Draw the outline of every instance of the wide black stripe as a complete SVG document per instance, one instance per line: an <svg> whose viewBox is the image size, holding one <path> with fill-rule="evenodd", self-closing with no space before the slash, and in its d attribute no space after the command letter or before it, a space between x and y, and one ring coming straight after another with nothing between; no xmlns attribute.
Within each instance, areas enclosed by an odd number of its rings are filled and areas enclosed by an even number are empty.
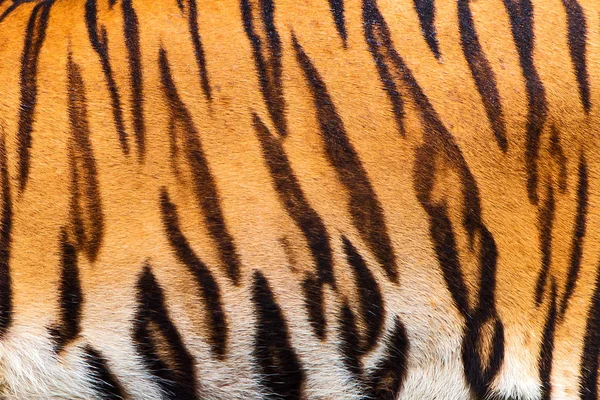
<svg viewBox="0 0 600 400"><path fill-rule="evenodd" d="M0 218L0 338L5 335L11 323L13 318L12 314L13 310L12 303L12 281L10 273L10 255L13 211L7 161L6 136L2 126L0 141L0 170L1 188L0 205L2 214Z"/></svg>
<svg viewBox="0 0 600 400"><path fill-rule="evenodd" d="M510 18L512 34L517 47L521 67L524 75L528 102L528 112L526 128L526 140L525 161L527 172L527 187L529 200L533 205L538 203L538 160L540 148L540 136L546 120L547 112L545 89L535 67L533 58L534 44L533 15L533 6L531 0L503 0Z"/></svg>
<svg viewBox="0 0 600 400"><path fill-rule="evenodd" d="M61 273L59 287L60 322L49 330L54 342L55 352L61 352L69 343L77 338L81 330L80 326L83 295L79 277L78 261L77 250L73 244L69 243L67 232L63 229L60 236L61 256Z"/></svg>
<svg viewBox="0 0 600 400"><path fill-rule="evenodd" d="M540 249L542 254L541 267L536 284L535 295L535 301L538 306L541 304L546 287L552 260L552 237L555 208L554 190L551 184L547 188L546 198L540 210L539 215Z"/></svg>
<svg viewBox="0 0 600 400"><path fill-rule="evenodd" d="M586 326L584 338L584 345L580 363L579 394L581 400L594 400L598 399L598 377L600 369L600 263L598 264L593 294L591 300L591 305L587 314Z"/></svg>
<svg viewBox="0 0 600 400"><path fill-rule="evenodd" d="M163 225L172 249L178 260L187 267L194 277L198 286L200 295L206 308L207 314L207 328L210 332L210 339L211 349L216 356L221 359L225 356L227 348L228 332L226 317L222 304L221 297L221 293L217 282L205 264L198 258L180 229L176 206L170 201L167 191L163 189L160 195L160 206Z"/></svg>
<svg viewBox="0 0 600 400"><path fill-rule="evenodd" d="M129 65L129 76L131 88L131 111L133 118L133 128L136 141L139 159L143 159L145 152L145 137L144 106L143 83L142 64L140 48L139 24L137 15L132 5L132 0L122 0L122 8L124 27L125 44L127 49Z"/></svg>
<svg viewBox="0 0 600 400"><path fill-rule="evenodd" d="M113 117L120 145L124 154L129 154L130 150L128 140L128 135L125 129L120 96L119 91L113 73L108 52L108 37L105 27L100 27L97 18L97 4L96 0L86 0L85 15L86 26L92 47L97 54L99 58L110 95Z"/></svg>
<svg viewBox="0 0 600 400"><path fill-rule="evenodd" d="M589 113L591 106L589 80L586 62L586 48L587 30L586 19L582 8L577 0L562 0L567 14L568 32L568 41L570 53L578 84L581 102L586 114Z"/></svg>
<svg viewBox="0 0 600 400"><path fill-rule="evenodd" d="M252 46L255 63L259 79L262 94L270 116L278 133L284 137L287 132L287 126L285 116L285 110L286 106L283 92L282 79L282 51L280 38L274 22L274 4L272 0L241 0L241 6L244 28Z"/></svg>
<svg viewBox="0 0 600 400"><path fill-rule="evenodd" d="M38 93L37 80L38 65L40 52L45 39L49 18L50 10L54 2L53 0L48 0L37 4L34 8L31 15L27 26L21 62L20 81L20 96L19 119L17 136L18 154L18 175L19 189L22 191L25 187L29 176L30 166L30 154L32 143L32 134Z"/></svg>
<svg viewBox="0 0 600 400"><path fill-rule="evenodd" d="M293 42L297 60L304 74L312 95L315 109L328 160L335 169L341 182L347 189L349 196L349 209L353 222L361 237L368 246L386 272L390 280L397 282L398 278L396 259L388 233L382 208L371 185L366 171L347 134L343 123L335 108L334 103L328 92L324 82L310 59L306 54L294 35Z"/></svg>
<svg viewBox="0 0 600 400"><path fill-rule="evenodd" d="M90 376L89 381L92 388L100 399L105 400L116 400L125 399L129 397L127 393L120 383L117 377L113 374L108 365L107 361L100 352L89 345L86 345L83 349L83 358L87 366Z"/></svg>
<svg viewBox="0 0 600 400"><path fill-rule="evenodd" d="M200 83L204 94L208 101L212 101L212 92L208 75L206 64L205 54L199 32L196 0L187 0L187 7L189 31L194 49L194 53L200 76Z"/></svg>
<svg viewBox="0 0 600 400"><path fill-rule="evenodd" d="M90 261L94 261L102 244L104 225L104 220L96 165L90 141L90 130L87 117L87 104L83 79L80 68L73 60L69 52L67 65L68 83L68 111L70 126L70 132L72 137L70 153L71 173L71 222L77 243L77 247L85 252Z"/></svg>
<svg viewBox="0 0 600 400"><path fill-rule="evenodd" d="M338 33L342 40L345 49L347 46L347 31L345 23L344 8L344 0L329 0L330 10L332 14Z"/></svg>
<svg viewBox="0 0 600 400"><path fill-rule="evenodd" d="M405 328L401 321L397 318L395 322L394 329L390 334L388 343L383 357L374 370L370 374L368 380L371 394L369 398L381 400L397 400L407 373L407 356L409 349L409 342Z"/></svg>
<svg viewBox="0 0 600 400"><path fill-rule="evenodd" d="M586 223L588 207L588 172L587 163L583 154L581 154L578 167L577 207L570 253L570 262L565 289L564 295L561 302L559 316L563 317L568 307L570 298L572 297L578 279L583 253L583 241L586 231Z"/></svg>
<svg viewBox="0 0 600 400"><path fill-rule="evenodd" d="M268 282L261 272L255 271L253 279L252 298L256 314L256 326L254 356L255 356L261 371L261 382L273 395L266 398L301 399L305 375L302 365L291 343L287 324L280 308L275 299Z"/></svg>
<svg viewBox="0 0 600 400"><path fill-rule="evenodd" d="M235 284L239 284L240 262L233 239L226 226L220 204L220 197L202 147L199 134L193 122L192 116L179 96L172 77L166 51L161 48L159 58L159 63L163 88L171 118L181 124L182 129L176 131L185 136L182 140L186 157L192 172L192 176L196 197L202 210L209 233L216 244L219 252L220 259L227 270L228 276ZM170 134L176 134L175 129Z"/></svg>
<svg viewBox="0 0 600 400"><path fill-rule="evenodd" d="M151 272L150 267L146 265L137 283L137 293L138 309L134 321L134 342L149 372L155 376L165 398L172 399L197 399L197 389L194 358L185 347L180 334L169 317L162 289Z"/></svg>
<svg viewBox="0 0 600 400"><path fill-rule="evenodd" d="M415 9L419 19L421 30L428 46L438 60L440 60L441 56L434 23L435 21L435 7L434 0L413 0Z"/></svg>
<svg viewBox="0 0 600 400"><path fill-rule="evenodd" d="M539 359L539 370L541 385L541 389L542 395L541 400L550 400L552 391L551 376L554 347L554 338L557 320L556 285L554 281L552 283L550 295L550 303L543 332L542 340Z"/></svg>
<svg viewBox="0 0 600 400"><path fill-rule="evenodd" d="M459 24L461 39L461 45L475 83L487 114L488 119L498 145L503 151L507 151L508 145L504 118L500 96L497 88L495 76L487 59L481 47L474 25L472 14L469 5L471 0L458 0L458 10Z"/></svg>
<svg viewBox="0 0 600 400"><path fill-rule="evenodd" d="M384 322L385 314L384 301L379 286L372 273L369 269L365 261L349 239L342 235L343 245L347 260L353 272L359 299L361 319L366 332L362 342L362 351L371 351L377 343L382 331Z"/></svg>

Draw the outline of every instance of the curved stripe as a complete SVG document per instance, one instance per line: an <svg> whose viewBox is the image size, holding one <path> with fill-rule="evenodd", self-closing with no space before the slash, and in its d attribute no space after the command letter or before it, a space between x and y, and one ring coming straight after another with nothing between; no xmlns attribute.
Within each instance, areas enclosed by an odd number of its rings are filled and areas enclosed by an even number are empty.
<svg viewBox="0 0 600 400"><path fill-rule="evenodd" d="M428 46L436 58L436 59L440 60L441 56L434 23L435 21L435 7L434 0L413 0L413 5L418 16L422 33Z"/></svg>
<svg viewBox="0 0 600 400"><path fill-rule="evenodd" d="M583 107L586 114L589 114L591 106L589 79L586 61L586 50L587 28L586 19L582 8L577 0L561 0L564 6L567 14L568 34L568 41L572 63L574 68L579 90L580 98Z"/></svg>
<svg viewBox="0 0 600 400"><path fill-rule="evenodd" d="M116 400L127 399L129 397L117 378L111 371L108 365L108 361L103 356L100 352L89 345L86 345L83 350L83 357L90 375L89 381L92 388L100 400Z"/></svg>

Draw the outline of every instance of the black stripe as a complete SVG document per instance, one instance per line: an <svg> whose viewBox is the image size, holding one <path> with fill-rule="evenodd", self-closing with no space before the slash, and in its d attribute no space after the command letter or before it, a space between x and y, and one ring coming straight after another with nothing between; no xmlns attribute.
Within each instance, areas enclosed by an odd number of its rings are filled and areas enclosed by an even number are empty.
<svg viewBox="0 0 600 400"><path fill-rule="evenodd" d="M339 324L339 350L343 358L342 360L348 371L352 374L354 379L359 382L362 382L363 376L363 370L361 357L363 353L360 343L360 338L354 313L346 301L345 301L342 307L338 322Z"/></svg>
<svg viewBox="0 0 600 400"><path fill-rule="evenodd" d="M400 320L396 318L394 329L390 335L388 343L382 360L378 363L376 367L370 374L369 379L371 396L369 398L381 400L394 400L398 399L407 373L407 354L409 350L409 342L405 328Z"/></svg>
<svg viewBox="0 0 600 400"><path fill-rule="evenodd" d="M384 301L378 284L363 258L351 242L344 236L342 236L343 245L347 260L352 269L358 294L360 307L360 313L363 325L366 330L366 334L363 338L362 350L366 352L372 350L377 343L383 328L385 314Z"/></svg>
<svg viewBox="0 0 600 400"><path fill-rule="evenodd" d="M586 19L582 8L577 0L562 0L567 14L568 32L568 41L570 53L578 84L581 102L587 115L591 107L589 82L586 61L586 46L587 32Z"/></svg>
<svg viewBox="0 0 600 400"><path fill-rule="evenodd" d="M140 49L138 19L137 15L132 5L132 0L122 0L122 7L124 26L125 43L127 49L129 65L129 74L132 98L131 111L133 118L133 128L136 141L139 159L143 159L145 152L145 141L144 104L143 86L142 63Z"/></svg>
<svg viewBox="0 0 600 400"><path fill-rule="evenodd" d="M244 28L252 46L255 63L259 79L262 94L270 116L279 135L285 136L287 132L285 113L286 106L283 92L282 79L282 51L280 38L274 22L274 4L272 0L240 0Z"/></svg>
<svg viewBox="0 0 600 400"><path fill-rule="evenodd" d="M49 0L37 4L34 8L28 22L21 62L20 81L20 99L18 131L17 135L18 155L18 175L19 189L22 191L25 187L28 180L30 168L30 154L32 143L32 135L38 90L37 83L37 77L39 56L46 34L51 6L55 1Z"/></svg>
<svg viewBox="0 0 600 400"><path fill-rule="evenodd" d="M498 145L503 151L507 151L508 145L504 118L500 96L496 84L495 76L487 59L481 47L474 25L472 14L469 5L471 0L458 0L458 10L459 24L461 39L461 46L480 96L487 114L488 119Z"/></svg>
<svg viewBox="0 0 600 400"><path fill-rule="evenodd" d="M277 303L266 279L259 271L255 271L253 279L252 298L256 313L256 327L254 355L261 370L261 382L273 395L266 398L289 399L298 399L303 398L302 393L305 375L302 365L291 343L287 324L280 308Z"/></svg>
<svg viewBox="0 0 600 400"><path fill-rule="evenodd" d="M6 138L3 126L0 141L0 173L2 193L1 196L1 206L2 214L0 220L0 338L5 335L13 319L12 313L13 309L12 304L12 281L10 273L10 254L11 242L12 220L13 213L7 161Z"/></svg>
<svg viewBox="0 0 600 400"><path fill-rule="evenodd" d="M69 52L67 64L68 82L68 112L72 139L70 152L71 174L71 223L74 231L78 249L84 250L89 260L94 261L102 244L104 226L104 222L96 164L93 154L90 139L90 131L87 116L87 104L83 79L80 68L73 60Z"/></svg>
<svg viewBox="0 0 600 400"><path fill-rule="evenodd" d="M61 275L59 284L60 316L60 323L49 330L54 342L55 350L59 354L68 344L79 336L80 330L81 311L83 299L83 295L79 277L78 260L77 251L74 245L69 243L66 231L63 229L60 236L61 256Z"/></svg>
<svg viewBox="0 0 600 400"><path fill-rule="evenodd" d="M332 14L337 30L343 43L344 48L348 47L347 46L347 32L345 24L344 7L344 0L329 0L330 10Z"/></svg>
<svg viewBox="0 0 600 400"><path fill-rule="evenodd" d="M166 51L160 48L159 63L162 83L167 105L172 119L180 123L182 129L176 131L183 135L183 144L188 163L192 171L192 177L197 200L203 213L208 230L219 251L220 260L227 270L228 276L235 284L239 284L240 262L232 236L228 232L220 205L220 197L201 145L199 134L193 122L192 116L179 96L172 77ZM176 134L175 130L171 134Z"/></svg>
<svg viewBox="0 0 600 400"><path fill-rule="evenodd" d="M192 43L194 47L194 53L200 76L200 83L204 94L208 101L212 101L212 93L206 65L205 54L199 32L196 0L187 0L188 11L188 22L190 35L192 39Z"/></svg>
<svg viewBox="0 0 600 400"><path fill-rule="evenodd" d="M308 276L304 281L302 287L304 301L308 314L308 318L315 335L321 340L326 339L326 333L327 321L325 317L323 289L323 284L321 279L319 279L312 274L308 274Z"/></svg>
<svg viewBox="0 0 600 400"><path fill-rule="evenodd" d="M397 282L398 276L396 259L388 233L382 208L372 187L366 172L357 153L350 142L343 123L335 108L334 104L321 77L309 58L293 34L293 43L298 63L302 69L311 92L320 129L329 162L334 167L341 182L347 189L349 196L349 211L352 217L354 225L362 238L386 272L390 280Z"/></svg>
<svg viewBox="0 0 600 400"><path fill-rule="evenodd" d="M419 19L421 30L428 46L436 58L436 59L440 60L441 56L434 23L435 21L435 9L434 0L413 0L415 9Z"/></svg>
<svg viewBox="0 0 600 400"><path fill-rule="evenodd" d="M598 373L600 369L600 273L600 263L598 264L593 294L590 300L591 304L587 314L586 326L584 338L584 345L580 365L579 392L581 400L594 400L598 399Z"/></svg>
<svg viewBox="0 0 600 400"><path fill-rule="evenodd" d="M538 203L538 160L540 148L540 136L546 120L547 112L545 89L535 67L533 58L534 44L533 15L533 6L530 0L503 0L510 18L512 34L516 44L522 70L524 75L528 101L528 113L526 129L526 140L525 161L527 172L527 187L529 200L533 205Z"/></svg>
<svg viewBox="0 0 600 400"><path fill-rule="evenodd" d="M540 210L539 215L540 249L542 254L541 267L536 284L535 297L535 301L538 306L541 304L546 287L547 282L552 260L552 235L555 209L554 190L551 184L547 189L547 193L546 198Z"/></svg>
<svg viewBox="0 0 600 400"><path fill-rule="evenodd" d="M163 225L173 252L179 261L187 267L194 277L199 288L199 292L207 311L207 328L210 332L210 338L211 350L220 359L224 358L227 348L228 330L225 311L223 309L220 290L217 282L205 264L198 258L180 229L176 207L170 200L168 194L163 188L160 195L160 206Z"/></svg>
<svg viewBox="0 0 600 400"><path fill-rule="evenodd" d="M111 371L106 360L99 351L87 344L83 349L83 357L90 375L89 382L96 395L102 400L115 400L124 399L129 397L116 376Z"/></svg>
<svg viewBox="0 0 600 400"><path fill-rule="evenodd" d="M550 400L552 391L551 376L554 347L554 338L557 320L556 287L554 280L551 286L550 299L550 303L543 332L539 360L539 372L541 384L541 389L542 395L541 400Z"/></svg>
<svg viewBox="0 0 600 400"><path fill-rule="evenodd" d="M561 302L559 314L562 318L565 314L574 291L580 271L583 252L583 241L586 231L586 222L588 207L588 170L586 161L584 155L581 154L578 167L577 207L570 253L570 262L564 295Z"/></svg>
<svg viewBox="0 0 600 400"><path fill-rule="evenodd" d="M98 26L97 13L97 5L96 0L87 0L85 8L85 17L88 34L92 47L98 55L107 84L111 100L112 111L115 125L120 145L124 154L129 154L128 134L125 129L120 96L113 74L108 53L108 37L105 27Z"/></svg>
<svg viewBox="0 0 600 400"><path fill-rule="evenodd" d="M197 389L195 369L195 360L185 347L180 334L169 317L162 289L151 272L150 267L145 265L137 284L137 293L138 309L134 321L134 342L138 351L142 356L147 369L155 376L164 396L169 399L197 399Z"/></svg>

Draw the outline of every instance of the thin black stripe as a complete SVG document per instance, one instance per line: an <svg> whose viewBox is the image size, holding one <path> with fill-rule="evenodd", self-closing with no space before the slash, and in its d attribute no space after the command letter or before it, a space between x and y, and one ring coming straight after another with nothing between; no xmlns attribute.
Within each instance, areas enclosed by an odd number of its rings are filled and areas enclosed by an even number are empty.
<svg viewBox="0 0 600 400"><path fill-rule="evenodd" d="M338 322L339 324L339 351L343 357L342 361L347 369L353 376L356 381L362 382L363 376L363 370L361 357L363 353L360 343L360 338L354 313L346 301L345 301L342 307Z"/></svg>
<svg viewBox="0 0 600 400"><path fill-rule="evenodd" d="M124 26L125 43L127 48L129 67L129 74L132 98L131 109L133 120L133 125L139 158L143 160L145 153L145 141L144 104L143 86L142 63L140 49L139 24L136 12L132 5L132 0L122 0L122 7Z"/></svg>
<svg viewBox="0 0 600 400"><path fill-rule="evenodd" d="M541 400L550 400L552 391L551 376L553 357L555 332L557 319L556 286L555 282L553 281L551 286L550 299L550 303L543 332L539 360L539 365L542 397Z"/></svg>
<svg viewBox="0 0 600 400"><path fill-rule="evenodd" d="M546 287L552 260L552 235L555 209L554 190L551 184L547 188L547 193L546 198L540 210L539 215L540 249L542 254L541 267L536 284L535 297L535 301L538 306L541 304Z"/></svg>
<svg viewBox="0 0 600 400"><path fill-rule="evenodd" d="M308 274L308 276L304 281L302 287L305 306L307 310L310 324L316 336L321 340L326 340L326 333L327 321L325 317L323 287L322 280L318 278L313 274Z"/></svg>
<svg viewBox="0 0 600 400"><path fill-rule="evenodd" d="M588 311L584 339L584 345L580 365L579 392L580 396L580 400L598 400L598 375L600 367L600 271L600 262L597 268L596 277L593 294L591 300L591 305Z"/></svg>
<svg viewBox="0 0 600 400"><path fill-rule="evenodd" d="M262 94L271 118L279 135L285 136L287 132L287 126L285 116L285 110L286 106L283 92L282 79L282 51L280 38L274 22L274 4L272 0L241 0L241 6L244 29L251 43Z"/></svg>
<svg viewBox="0 0 600 400"><path fill-rule="evenodd" d="M496 84L495 76L487 59L481 47L474 25L472 14L469 5L471 0L458 0L458 9L459 25L461 37L461 45L475 83L487 114L488 119L498 145L503 151L507 151L508 145L506 134L506 130L501 101L499 93Z"/></svg>
<svg viewBox="0 0 600 400"><path fill-rule="evenodd" d="M59 284L60 316L60 320L59 324L51 328L50 333L53 339L56 352L61 352L69 343L77 338L80 332L81 311L83 299L83 295L80 283L77 256L77 251L74 245L69 243L66 231L63 229L60 236L61 256L61 275Z"/></svg>
<svg viewBox="0 0 600 400"><path fill-rule="evenodd" d="M120 96L113 74L108 53L108 37L105 27L98 26L97 13L97 5L96 0L86 0L85 14L86 26L92 47L98 55L100 61L111 99L112 112L117 133L120 145L124 154L129 154L128 134L125 129Z"/></svg>
<svg viewBox="0 0 600 400"><path fill-rule="evenodd" d="M70 126L70 132L72 136L70 153L71 173L71 222L77 243L78 250L83 250L90 261L94 261L102 244L104 226L104 222L96 164L90 140L90 130L87 117L87 104L83 79L80 68L73 60L69 52L67 65L68 83L68 111Z"/></svg>
<svg viewBox="0 0 600 400"><path fill-rule="evenodd" d="M366 332L362 342L362 350L366 352L372 350L377 343L383 329L385 314L385 307L382 295L378 284L363 258L351 242L344 236L342 236L343 245L347 260L353 272L359 299L361 319Z"/></svg>
<svg viewBox="0 0 600 400"><path fill-rule="evenodd" d="M311 92L320 129L329 162L334 167L341 182L347 190L349 195L349 209L354 225L362 238L386 272L390 280L397 282L398 278L396 259L388 233L382 208L371 185L367 174L358 155L350 142L343 123L335 108L334 104L321 77L309 58L293 34L293 43L297 60L303 72Z"/></svg>
<svg viewBox="0 0 600 400"><path fill-rule="evenodd" d="M436 58L440 61L441 55L439 47L439 43L437 39L435 25L434 26L435 18L435 9L434 0L413 0L415 9L419 19L421 30L428 46Z"/></svg>
<svg viewBox="0 0 600 400"><path fill-rule="evenodd" d="M145 265L137 284L137 294L138 308L134 323L134 341L137 349L144 361L149 372L155 376L164 396L169 399L197 399L197 389L194 359L186 348L178 331L171 320L166 306L162 289L151 272L150 267Z"/></svg>
<svg viewBox="0 0 600 400"><path fill-rule="evenodd" d="M343 43L344 48L348 47L347 46L347 32L345 23L344 8L344 0L329 0L330 10L332 14L337 30Z"/></svg>
<svg viewBox="0 0 600 400"><path fill-rule="evenodd" d="M530 0L503 0L510 18L512 34L516 45L522 70L524 75L528 101L528 113L526 129L526 139L525 162L527 170L527 187L529 200L533 205L538 203L538 161L540 146L540 136L546 120L547 112L545 89L535 67L533 57L534 45L533 14L533 6Z"/></svg>
<svg viewBox="0 0 600 400"><path fill-rule="evenodd" d="M55 1L49 0L37 4L34 8L28 22L21 62L20 81L20 86L21 90L20 97L19 118L17 138L18 150L18 175L19 189L23 191L28 180L30 168L30 154L32 143L32 135L38 90L37 83L37 77L39 56L46 34L51 6Z"/></svg>
<svg viewBox="0 0 600 400"><path fill-rule="evenodd" d="M199 134L193 122L192 116L179 96L172 77L166 51L161 48L159 55L159 64L163 89L172 119L179 122L183 128L177 131L184 136L182 140L186 157L192 172L192 178L197 200L204 215L205 221L212 239L217 245L221 262L226 269L229 277L235 284L239 284L240 262L232 236L228 232L220 205L220 197L202 148Z"/></svg>
<svg viewBox="0 0 600 400"><path fill-rule="evenodd" d="M175 206L170 200L168 194L163 188L160 195L160 206L163 225L173 252L179 261L187 267L194 277L198 286L200 295L206 308L207 314L206 319L209 332L211 348L213 352L219 359L223 359L227 351L228 329L226 315L223 309L220 290L217 282L207 267L198 257L193 250L179 227L179 220Z"/></svg>
<svg viewBox="0 0 600 400"><path fill-rule="evenodd" d="M125 399L129 397L116 376L111 371L106 360L100 352L89 345L86 345L83 349L83 358L87 366L90 376L89 381L92 388L101 400L116 400Z"/></svg>
<svg viewBox="0 0 600 400"><path fill-rule="evenodd" d="M1 196L1 206L2 214L0 220L0 338L5 335L13 319L12 313L13 309L12 304L12 281L10 273L10 255L12 224L12 217L13 213L10 186L10 181L8 172L6 142L6 138L3 126L0 141L0 172L2 193Z"/></svg>
<svg viewBox="0 0 600 400"><path fill-rule="evenodd" d="M204 94L208 101L212 101L212 93L206 65L205 54L199 32L196 0L187 0L188 10L188 22L190 35L192 39L192 43L194 47L194 53L200 76L200 83Z"/></svg>
<svg viewBox="0 0 600 400"><path fill-rule="evenodd" d="M305 375L302 365L290 341L290 336L286 322L281 310L277 303L266 279L259 271L255 271L253 279L252 298L255 307L256 317L256 326L254 354L260 368L262 377L261 382L272 394L269 398L299 399L304 398L302 391Z"/></svg>
<svg viewBox="0 0 600 400"><path fill-rule="evenodd" d="M587 30L586 19L582 8L577 0L562 0L567 14L568 32L568 40L571 58L575 72L578 85L581 102L586 114L589 113L591 106L589 81L586 60L586 48Z"/></svg>
<svg viewBox="0 0 600 400"><path fill-rule="evenodd" d="M565 314L574 291L580 271L583 252L583 241L586 231L586 223L588 207L588 172L587 163L583 154L581 154L578 167L577 207L570 253L570 262L564 295L561 302L559 315L562 318Z"/></svg>
<svg viewBox="0 0 600 400"><path fill-rule="evenodd" d="M371 395L369 398L381 400L398 400L407 372L407 356L409 349L409 342L405 328L399 318L396 318L394 329L390 335L388 343L383 358L377 365L375 369L370 374L369 379Z"/></svg>

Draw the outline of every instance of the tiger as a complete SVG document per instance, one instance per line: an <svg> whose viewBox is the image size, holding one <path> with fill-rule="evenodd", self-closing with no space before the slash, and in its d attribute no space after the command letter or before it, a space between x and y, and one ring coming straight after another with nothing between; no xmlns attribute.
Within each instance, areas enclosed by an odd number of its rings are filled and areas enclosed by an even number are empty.
<svg viewBox="0 0 600 400"><path fill-rule="evenodd" d="M538 400L599 399L600 338L600 191L600 2L589 0L0 0L0 399L158 399Z"/></svg>

